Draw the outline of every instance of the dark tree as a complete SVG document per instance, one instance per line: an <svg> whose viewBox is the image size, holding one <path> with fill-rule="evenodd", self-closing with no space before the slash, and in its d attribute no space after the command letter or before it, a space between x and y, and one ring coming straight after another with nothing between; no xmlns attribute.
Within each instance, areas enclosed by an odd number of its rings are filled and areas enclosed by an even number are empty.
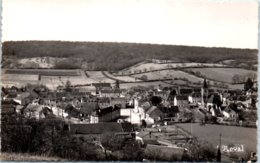
<svg viewBox="0 0 260 163"><path fill-rule="evenodd" d="M65 85L65 89L67 92L71 92L72 90L72 86L70 81L68 79Z"/></svg>
<svg viewBox="0 0 260 163"><path fill-rule="evenodd" d="M252 78L248 78L245 84L244 85L244 90L247 91L250 89L252 89L252 88L254 84L252 80L250 79Z"/></svg>
<svg viewBox="0 0 260 163"><path fill-rule="evenodd" d="M139 78L142 80L145 81L149 80L148 79L147 75L143 75Z"/></svg>
<svg viewBox="0 0 260 163"><path fill-rule="evenodd" d="M222 104L221 97L219 95L215 95L213 100L213 104L214 103L218 106L216 107L220 107Z"/></svg>
<svg viewBox="0 0 260 163"><path fill-rule="evenodd" d="M169 102L170 101L173 101L175 96L177 95L177 93L175 89L171 90L171 91L168 97Z"/></svg>
<svg viewBox="0 0 260 163"><path fill-rule="evenodd" d="M120 89L120 85L119 80L116 80L116 88L119 89Z"/></svg>
<svg viewBox="0 0 260 163"><path fill-rule="evenodd" d="M150 100L152 104L152 105L157 106L162 102L162 101L161 97L157 96L152 96L150 99Z"/></svg>
<svg viewBox="0 0 260 163"><path fill-rule="evenodd" d="M15 56L16 54L14 50L12 52L12 56Z"/></svg>
<svg viewBox="0 0 260 163"><path fill-rule="evenodd" d="M146 128L147 126L147 124L145 120L143 118L142 123L142 127Z"/></svg>

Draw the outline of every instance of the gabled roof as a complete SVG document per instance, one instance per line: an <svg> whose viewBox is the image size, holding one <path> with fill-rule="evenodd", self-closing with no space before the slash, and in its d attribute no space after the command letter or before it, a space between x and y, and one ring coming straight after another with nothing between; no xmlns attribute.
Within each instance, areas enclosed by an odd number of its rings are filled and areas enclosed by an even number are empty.
<svg viewBox="0 0 260 163"><path fill-rule="evenodd" d="M71 92L70 95L73 96L87 96L91 95L91 92Z"/></svg>
<svg viewBox="0 0 260 163"><path fill-rule="evenodd" d="M111 98L111 101L124 102L126 102L127 101L125 97L113 97L115 98Z"/></svg>
<svg viewBox="0 0 260 163"><path fill-rule="evenodd" d="M92 85L96 87L96 88L107 87L111 87L111 83L93 83Z"/></svg>
<svg viewBox="0 0 260 163"><path fill-rule="evenodd" d="M191 95L192 97L196 97L200 98L201 97L201 93L199 93L195 92L197 93L192 93Z"/></svg>
<svg viewBox="0 0 260 163"><path fill-rule="evenodd" d="M201 93L201 88L194 88L193 91L195 93Z"/></svg>
<svg viewBox="0 0 260 163"><path fill-rule="evenodd" d="M109 90L110 89L103 89L105 90L100 90L101 93L112 93L110 94L115 93L121 93L121 90L117 89L113 89Z"/></svg>
<svg viewBox="0 0 260 163"><path fill-rule="evenodd" d="M27 111L34 112L41 111L42 110L42 106L41 105L33 104L29 104L25 109L24 111L26 112Z"/></svg>
<svg viewBox="0 0 260 163"><path fill-rule="evenodd" d="M1 102L1 106L8 105L19 105L19 103L18 103L13 100L2 100Z"/></svg>
<svg viewBox="0 0 260 163"><path fill-rule="evenodd" d="M6 98L16 98L17 96L17 94L8 94L7 93Z"/></svg>
<svg viewBox="0 0 260 163"><path fill-rule="evenodd" d="M217 116L221 116L222 114L220 110L221 109L219 109L215 107L212 108Z"/></svg>
<svg viewBox="0 0 260 163"><path fill-rule="evenodd" d="M119 110L121 108L115 107L115 108L111 106L101 109L97 110L97 115L104 115L112 112L116 110Z"/></svg>
<svg viewBox="0 0 260 163"><path fill-rule="evenodd" d="M241 111L241 110L238 109L237 104L233 103L232 103L227 107L229 108L236 112L237 113Z"/></svg>
<svg viewBox="0 0 260 163"><path fill-rule="evenodd" d="M188 100L188 96L181 95L177 95L176 98L178 100Z"/></svg>
<svg viewBox="0 0 260 163"><path fill-rule="evenodd" d="M100 97L97 99L98 103L110 103L110 98L106 97Z"/></svg>
<svg viewBox="0 0 260 163"><path fill-rule="evenodd" d="M120 123L122 127L124 132L133 132L134 130L134 128L132 124L128 122L124 122L126 123Z"/></svg>
<svg viewBox="0 0 260 163"><path fill-rule="evenodd" d="M94 102L93 103L89 102L83 102L85 103L81 103L80 106L80 111L79 109L80 113L89 114L90 114L94 111L98 109L99 109L98 104Z"/></svg>
<svg viewBox="0 0 260 163"><path fill-rule="evenodd" d="M71 124L70 127L70 132L74 134L98 134L113 133L126 132L128 131L124 131L124 127L123 129L122 124L113 122L102 122L104 123L88 124Z"/></svg>
<svg viewBox="0 0 260 163"><path fill-rule="evenodd" d="M228 107L224 107L226 108L222 111L224 111L228 113L234 112L235 114L235 111Z"/></svg>
<svg viewBox="0 0 260 163"><path fill-rule="evenodd" d="M191 89L185 88L187 89L183 88L181 89L180 90L180 94L191 94L193 91L193 89Z"/></svg>
<svg viewBox="0 0 260 163"><path fill-rule="evenodd" d="M155 106L151 106L147 111L146 113L149 114L151 114L154 110L159 109Z"/></svg>

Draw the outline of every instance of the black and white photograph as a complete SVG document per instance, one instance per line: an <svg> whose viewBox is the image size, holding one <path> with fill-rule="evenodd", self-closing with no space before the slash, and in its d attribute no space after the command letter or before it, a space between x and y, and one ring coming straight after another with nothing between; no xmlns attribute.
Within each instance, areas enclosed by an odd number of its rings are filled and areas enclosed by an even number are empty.
<svg viewBox="0 0 260 163"><path fill-rule="evenodd" d="M257 162L257 146L258 70L258 13L259 5L257 0L1 0L1 47L2 51L1 66L1 161L33 161L62 162L66 161L161 162Z"/></svg>

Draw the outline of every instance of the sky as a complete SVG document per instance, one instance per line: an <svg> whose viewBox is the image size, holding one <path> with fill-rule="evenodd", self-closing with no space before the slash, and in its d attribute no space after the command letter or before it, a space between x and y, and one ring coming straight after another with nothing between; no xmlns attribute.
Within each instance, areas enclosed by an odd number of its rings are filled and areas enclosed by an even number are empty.
<svg viewBox="0 0 260 163"><path fill-rule="evenodd" d="M108 42L126 42L147 43L196 46L217 47L246 48L257 49L258 25L258 4L257 0L2 0L2 41L41 40L87 41Z"/></svg>

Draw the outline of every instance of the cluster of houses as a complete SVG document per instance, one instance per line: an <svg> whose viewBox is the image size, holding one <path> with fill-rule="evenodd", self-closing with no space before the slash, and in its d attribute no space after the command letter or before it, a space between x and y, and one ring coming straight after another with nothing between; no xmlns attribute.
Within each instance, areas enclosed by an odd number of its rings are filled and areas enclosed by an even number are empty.
<svg viewBox="0 0 260 163"><path fill-rule="evenodd" d="M72 87L68 89L64 87L60 87L55 91L49 91L47 87L39 85L32 88L2 87L1 100L2 105L1 112L2 115L16 115L21 114L28 118L33 118L37 120L51 117L60 118L67 122L65 127L71 134L85 137L94 140L104 151L104 148L98 139L106 133L111 133L117 136L124 136L125 138L134 139L142 143L146 142L145 144L146 148L155 152L163 149L166 153L170 151L185 154L186 148L172 144L164 140L160 140L150 132L136 132L135 126L147 127L150 126L166 125L172 123L195 122L205 122L214 119L215 122L222 123L228 122L234 124L240 124L246 121L250 121L255 124L257 116L253 120L251 116L242 116L247 113L256 113L257 99L257 89L253 87L246 91L242 90L220 90L208 88L206 80L200 88L165 87L159 86L152 88L147 88L137 87L130 89L121 89L118 83L114 86L109 83L96 83L92 84L93 89ZM187 141L189 136L182 133Z"/></svg>
<svg viewBox="0 0 260 163"><path fill-rule="evenodd" d="M192 114L196 111L203 115L204 118L211 116L219 118L223 120L239 122L239 112L256 110L257 94L255 87L247 91L239 90L223 90L209 89L205 80L201 88L172 88L159 86L155 88L145 89L135 89L133 94L130 90L120 89L119 85L113 86L109 83L94 83L95 90L90 91L83 88L74 88L69 91L65 89L51 92L44 86L39 86L29 91L24 88L11 87L9 88L2 88L2 113L14 113L23 114L29 118L34 118L38 119L50 116L60 117L72 123L79 123L84 124L104 122L129 122L136 125L151 124L168 119L178 122L183 122L189 119L188 113ZM151 102L151 97L157 96L161 99L159 103L155 105Z"/></svg>

